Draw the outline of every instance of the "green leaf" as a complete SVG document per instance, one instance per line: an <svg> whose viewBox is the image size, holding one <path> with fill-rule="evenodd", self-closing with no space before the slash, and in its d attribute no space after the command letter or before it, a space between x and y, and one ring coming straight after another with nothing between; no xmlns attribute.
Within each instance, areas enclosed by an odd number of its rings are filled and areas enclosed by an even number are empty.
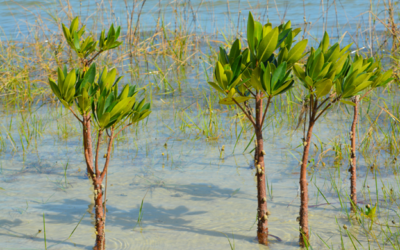
<svg viewBox="0 0 400 250"><path fill-rule="evenodd" d="M247 26L247 38L248 44L251 54L254 54L254 20L251 12L249 12Z"/></svg>
<svg viewBox="0 0 400 250"><path fill-rule="evenodd" d="M266 69L262 72L262 76L261 80L263 88L267 93L270 96L272 94L271 87L271 70L270 63L268 63Z"/></svg>
<svg viewBox="0 0 400 250"><path fill-rule="evenodd" d="M312 88L313 86L314 88L314 83L312 79L308 76L306 76L304 80L304 81L308 86Z"/></svg>
<svg viewBox="0 0 400 250"><path fill-rule="evenodd" d="M323 53L319 53L317 56L316 60L313 63L311 69L310 77L313 79L314 79L318 76L321 71L322 68L324 64L324 57Z"/></svg>
<svg viewBox="0 0 400 250"><path fill-rule="evenodd" d="M73 35L74 41L73 39L75 49L78 51L80 51L80 41L76 32L74 32Z"/></svg>
<svg viewBox="0 0 400 250"><path fill-rule="evenodd" d="M231 68L234 76L238 76L240 73L241 67L242 57L240 54L233 62L232 64L231 62Z"/></svg>
<svg viewBox="0 0 400 250"><path fill-rule="evenodd" d="M110 113L110 116L113 117L117 115L121 115L121 112L124 113L124 109L131 109L134 103L133 101L132 103L134 97L129 97L131 98L126 98L118 102L115 106Z"/></svg>
<svg viewBox="0 0 400 250"><path fill-rule="evenodd" d="M219 92L224 93L225 94L224 90L219 87L216 83L212 82L208 82L209 84L210 85Z"/></svg>
<svg viewBox="0 0 400 250"><path fill-rule="evenodd" d="M84 78L90 83L94 83L96 74L96 65L93 63L85 74Z"/></svg>
<svg viewBox="0 0 400 250"><path fill-rule="evenodd" d="M325 30L324 36L321 42L319 47L323 50L321 51L325 53L328 50L329 46L329 36L327 32Z"/></svg>
<svg viewBox="0 0 400 250"><path fill-rule="evenodd" d="M232 64L240 54L241 52L241 47L240 40L238 39L236 39L234 43L233 43L231 48L230 51L228 59L229 59L229 63L231 63Z"/></svg>
<svg viewBox="0 0 400 250"><path fill-rule="evenodd" d="M272 24L270 23L268 23L264 25L263 28L263 33L262 31L263 35L263 39L272 29Z"/></svg>
<svg viewBox="0 0 400 250"><path fill-rule="evenodd" d="M291 35L291 30L290 28L288 29L284 29L284 31L280 33L279 32L278 41L276 47L276 49L283 43L288 36L290 33Z"/></svg>
<svg viewBox="0 0 400 250"><path fill-rule="evenodd" d="M229 63L228 60L229 60L226 52L225 49L224 50L221 46L220 49L220 50L218 58L220 63L224 66Z"/></svg>
<svg viewBox="0 0 400 250"><path fill-rule="evenodd" d="M261 77L261 69L258 67L253 70L249 83L249 84L257 90L262 90L260 75Z"/></svg>
<svg viewBox="0 0 400 250"><path fill-rule="evenodd" d="M339 54L339 58L340 57L345 54L350 47L351 47L352 44L353 43L349 44L342 49Z"/></svg>
<svg viewBox="0 0 400 250"><path fill-rule="evenodd" d="M261 23L257 21L254 21L254 30L255 42L254 47L255 45L254 49L256 50L259 42L263 39L262 35L263 29L263 27Z"/></svg>
<svg viewBox="0 0 400 250"><path fill-rule="evenodd" d="M284 62L278 66L274 72L272 76L271 83L271 89L274 90L275 90L275 86L277 82L278 83L279 80L282 80L285 75L287 67L286 62ZM274 91L271 92L274 93Z"/></svg>
<svg viewBox="0 0 400 250"><path fill-rule="evenodd" d="M347 98L352 97L355 89L355 86L352 86L344 90L343 91L342 97L345 98Z"/></svg>
<svg viewBox="0 0 400 250"><path fill-rule="evenodd" d="M68 93L68 90L75 85L76 81L76 75L75 70L71 70L71 72L67 75L63 85L62 89L60 89L60 91L63 97L65 98Z"/></svg>
<svg viewBox="0 0 400 250"><path fill-rule="evenodd" d="M288 53L288 51L286 47L282 47L284 48L279 50L278 59L278 65L282 63L283 61L287 61Z"/></svg>
<svg viewBox="0 0 400 250"><path fill-rule="evenodd" d="M235 88L238 84L242 82L242 75L240 75L234 80L236 81L234 81L230 84L229 88Z"/></svg>
<svg viewBox="0 0 400 250"><path fill-rule="evenodd" d="M355 88L354 92L353 96L354 95L367 88L372 84L372 81L364 81Z"/></svg>
<svg viewBox="0 0 400 250"><path fill-rule="evenodd" d="M104 89L105 83L107 78L108 70L107 66L105 66L100 76L99 80L99 84L101 91Z"/></svg>
<svg viewBox="0 0 400 250"><path fill-rule="evenodd" d="M292 64L296 62L301 58L306 47L308 42L308 40L303 40L294 45L293 47L289 52L288 54L287 61L288 64Z"/></svg>
<svg viewBox="0 0 400 250"><path fill-rule="evenodd" d="M237 104L232 100L234 99L238 104L239 102L239 104L244 102L252 98L252 97L248 96L250 97L240 96L236 96L232 98L228 97L221 99L220 98L219 104L226 105L232 105Z"/></svg>
<svg viewBox="0 0 400 250"><path fill-rule="evenodd" d="M269 58L275 50L278 42L278 38L279 32L278 27L275 27L267 36L263 38L258 48L257 54L257 58L262 62L263 62Z"/></svg>
<svg viewBox="0 0 400 250"><path fill-rule="evenodd" d="M63 86L64 80L65 82L65 77L62 70L60 70L62 69L58 67L57 71L58 73L58 84L62 86Z"/></svg>
<svg viewBox="0 0 400 250"><path fill-rule="evenodd" d="M78 29L79 23L79 17L75 17L71 23L70 28L70 30L69 30L72 35L75 31L79 30Z"/></svg>
<svg viewBox="0 0 400 250"><path fill-rule="evenodd" d="M293 41L293 31L291 31L288 35L285 41L285 45L287 50L290 51Z"/></svg>
<svg viewBox="0 0 400 250"><path fill-rule="evenodd" d="M275 96L283 93L289 88L293 86L294 80L290 80L288 81L287 81L281 86L277 89L273 91L272 95Z"/></svg>
<svg viewBox="0 0 400 250"><path fill-rule="evenodd" d="M215 76L218 83L224 90L227 89L228 82L227 77L225 74L225 73L224 69L222 65L218 60L217 63L215 70Z"/></svg>
<svg viewBox="0 0 400 250"><path fill-rule="evenodd" d="M326 78L330 79L330 77L325 77L327 74L331 66L332 62L327 62L329 63L325 63L322 69L319 74L316 78L315 80L320 80L318 79Z"/></svg>
<svg viewBox="0 0 400 250"><path fill-rule="evenodd" d="M54 79L53 81L50 77L49 79L49 83L53 93L60 99L62 99L62 97L58 87L54 81Z"/></svg>
<svg viewBox="0 0 400 250"><path fill-rule="evenodd" d="M102 115L102 116L99 120L99 125L101 128L105 128L109 122L110 120L110 113L107 112Z"/></svg>
<svg viewBox="0 0 400 250"><path fill-rule="evenodd" d="M62 99L60 99L60 101L65 107L65 108L69 109L70 108L70 104Z"/></svg>
<svg viewBox="0 0 400 250"><path fill-rule="evenodd" d="M105 100L104 104L104 108L105 112L111 112L111 111L113 108L118 102L119 101L114 101L118 98L114 96L116 95L110 94Z"/></svg>
<svg viewBox="0 0 400 250"><path fill-rule="evenodd" d="M123 99L127 97L128 97L129 89L129 85L125 85L121 93L118 98L119 99Z"/></svg>
<svg viewBox="0 0 400 250"><path fill-rule="evenodd" d="M73 85L72 87L68 89L67 93L64 99L66 102L70 103L72 102L75 95L75 88Z"/></svg>
<svg viewBox="0 0 400 250"><path fill-rule="evenodd" d="M325 60L327 62L337 62L335 61L339 58L340 48L339 44L336 43L336 44L331 47L326 53Z"/></svg>
<svg viewBox="0 0 400 250"><path fill-rule="evenodd" d="M82 95L78 101L79 101L79 105L82 111L83 112L87 112L90 108L89 98L88 93L85 88L84 90L83 88Z"/></svg>
<svg viewBox="0 0 400 250"><path fill-rule="evenodd" d="M333 84L331 80L329 79L323 79L319 81L315 84L316 95L318 99L319 98L328 94L330 91Z"/></svg>
<svg viewBox="0 0 400 250"><path fill-rule="evenodd" d="M299 64L294 64L293 69L293 71L298 78L302 81L305 81L305 72Z"/></svg>
<svg viewBox="0 0 400 250"><path fill-rule="evenodd" d="M63 24L62 23L62 28L64 35L64 36L68 43L71 39L71 34L68 28Z"/></svg>
<svg viewBox="0 0 400 250"><path fill-rule="evenodd" d="M112 70L108 72L107 77L103 83L103 85L106 89L110 89L112 86L115 80L117 72L116 68L113 68Z"/></svg>
<svg viewBox="0 0 400 250"><path fill-rule="evenodd" d="M341 99L340 102L341 102L348 105L355 106L355 103L354 102Z"/></svg>

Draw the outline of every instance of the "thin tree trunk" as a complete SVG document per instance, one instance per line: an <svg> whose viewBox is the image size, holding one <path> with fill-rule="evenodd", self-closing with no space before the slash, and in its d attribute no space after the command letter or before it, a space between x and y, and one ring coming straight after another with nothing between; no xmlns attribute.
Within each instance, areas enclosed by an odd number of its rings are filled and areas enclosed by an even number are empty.
<svg viewBox="0 0 400 250"><path fill-rule="evenodd" d="M94 181L93 182L95 190L94 192L95 210L95 215L96 243L93 249L96 250L101 250L105 249L104 224L104 218L105 214L103 208L103 194L101 186L101 182L100 184L98 180Z"/></svg>
<svg viewBox="0 0 400 250"><path fill-rule="evenodd" d="M357 204L356 183L356 127L358 116L358 114L359 96L355 96L352 101L355 103L354 110L353 122L351 128L350 136L351 144L351 159L349 172L351 173L350 182L351 180L350 194L351 192L350 198L351 196L351 203L350 205L353 212L357 210Z"/></svg>
<svg viewBox="0 0 400 250"><path fill-rule="evenodd" d="M257 144L256 148L257 152L256 154L257 158L256 168L257 172L256 177L257 175L258 207L258 224L257 235L259 243L266 245L268 244L268 214L267 209L266 190L265 177L264 154L263 146L262 125L262 112L263 108L262 99L259 94L257 94L256 101L256 128L255 126L256 134Z"/></svg>
<svg viewBox="0 0 400 250"><path fill-rule="evenodd" d="M305 139L304 148L301 166L300 179L300 193L301 201L299 218L300 230L299 242L302 247L308 245L309 238L308 217L308 192L307 171L308 159L311 140L313 127L315 122L312 116L310 119L307 135Z"/></svg>
<svg viewBox="0 0 400 250"><path fill-rule="evenodd" d="M84 154L87 166L87 173L90 179L92 179L92 183L94 190L95 216L95 220L96 240L93 250L103 250L105 245L104 229L105 215L103 207L103 195L101 186L103 178L101 177L101 173L98 168L98 163L99 147L100 147L102 131L99 131L98 141L96 150L95 173L93 166L93 155L91 133L91 123L89 115L83 115L83 134Z"/></svg>

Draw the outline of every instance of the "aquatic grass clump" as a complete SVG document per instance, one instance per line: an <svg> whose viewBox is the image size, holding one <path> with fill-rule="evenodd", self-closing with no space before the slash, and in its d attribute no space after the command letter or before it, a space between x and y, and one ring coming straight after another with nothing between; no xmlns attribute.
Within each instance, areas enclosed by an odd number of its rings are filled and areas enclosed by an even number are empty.
<svg viewBox="0 0 400 250"><path fill-rule="evenodd" d="M249 121L253 126L256 139L254 164L256 168L257 190L257 199L258 203L257 210L257 236L260 244L268 245L268 217L270 213L267 208L266 187L266 170L264 160L266 153L263 146L263 137L262 130L268 109L273 98L284 93L293 87L294 83L293 77L291 73L292 66L302 57L307 44L307 40L300 41L292 48L293 40L300 31L300 29L292 30L290 21L277 27L273 28L270 22L264 25L254 20L250 11L249 14L247 28L247 34L248 48L242 50L239 38L233 43L228 54L224 48L220 48L220 52L216 63L214 75L215 82L208 82L214 89L222 94L219 103L225 105L235 105L240 108ZM267 104L263 112L263 99L267 99ZM250 105L249 100L254 100L254 110Z"/></svg>
<svg viewBox="0 0 400 250"><path fill-rule="evenodd" d="M82 124L82 132L84 152L87 168L87 175L91 179L94 190L96 242L94 249L105 249L106 192L103 182L107 175L113 141L125 128L142 120L150 114L150 104L145 104L145 100L137 101L137 96L136 86L125 85L120 92L118 84L123 77L117 77L117 70L105 67L99 75L96 74L96 65L92 63L98 55L105 51L118 47L122 42L117 41L120 31L119 27L115 30L112 24L106 36L105 31L101 32L99 42L90 36L83 38L85 31L85 25L79 29L79 19L75 18L72 22L69 29L63 24L64 35L69 45L77 54L81 62L81 67L68 72L67 67L57 69L58 81L49 78L50 86L54 94L66 108L70 110L78 121ZM100 162L99 157L104 154L100 152L104 131L108 139L104 165L101 171L99 167ZM97 141L95 151L93 153L92 136L92 124L97 134Z"/></svg>

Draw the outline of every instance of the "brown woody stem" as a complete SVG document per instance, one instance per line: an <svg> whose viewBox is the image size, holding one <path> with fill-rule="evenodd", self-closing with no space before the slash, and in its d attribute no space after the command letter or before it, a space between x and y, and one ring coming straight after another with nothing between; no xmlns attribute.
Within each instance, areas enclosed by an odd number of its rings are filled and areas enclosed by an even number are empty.
<svg viewBox="0 0 400 250"><path fill-rule="evenodd" d="M232 99L235 103L243 112L247 117L249 120L253 125L255 127L256 125L254 121L253 117L249 116L242 106L233 98Z"/></svg>
<svg viewBox="0 0 400 250"><path fill-rule="evenodd" d="M357 203L356 182L356 131L356 127L358 116L358 114L359 96L355 96L352 101L355 103L354 110L353 122L351 128L350 140L351 142L351 158L350 167L349 172L350 170L351 175L350 179L351 183L350 191L351 195L350 194L351 202L351 208L353 212L357 212Z"/></svg>
<svg viewBox="0 0 400 250"><path fill-rule="evenodd" d="M266 193L265 172L264 153L263 146L262 123L263 119L262 110L262 99L258 93L256 99L256 121L255 128L257 144L255 150L257 150L256 169L257 186L258 214L258 219L257 234L258 240L260 244L268 245L268 221L267 208Z"/></svg>

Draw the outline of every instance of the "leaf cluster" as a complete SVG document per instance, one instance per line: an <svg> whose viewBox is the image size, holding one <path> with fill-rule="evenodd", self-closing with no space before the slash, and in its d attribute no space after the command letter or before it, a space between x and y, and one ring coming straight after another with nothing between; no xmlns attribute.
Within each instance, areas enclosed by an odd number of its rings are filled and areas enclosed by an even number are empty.
<svg viewBox="0 0 400 250"><path fill-rule="evenodd" d="M68 74L64 66L64 70L58 69L58 85L53 79L49 78L50 85L53 92L63 104L66 108L70 108L74 103L82 116L91 111L98 125L102 130L119 124L129 118L131 123L137 122L145 118L151 113L150 108L150 104L146 103L143 98L139 103L136 99L136 86L125 85L121 91L119 91L118 84L123 77L117 77L117 73L116 68L109 70L106 66L96 80L96 65L92 64L88 71L83 73L79 70L72 69Z"/></svg>
<svg viewBox="0 0 400 250"><path fill-rule="evenodd" d="M221 47L214 71L214 81L208 83L216 90L226 95L226 97L220 100L220 104L229 105L246 101L255 97L250 93L257 92L262 92L264 97L272 97L283 93L293 87L294 81L291 73L291 69L294 64L304 56L304 51L307 45L307 40L300 41L292 47L295 38L300 31L300 28L292 30L290 21L277 27L272 27L271 22L263 25L254 19L250 11L248 19L247 34L248 48L242 50L240 39L235 40L230 48L229 55L225 49Z"/></svg>
<svg viewBox="0 0 400 250"><path fill-rule="evenodd" d="M126 84L120 91L119 88L119 83L123 77L121 76L117 77L117 70L114 68L110 70L106 67L97 75L95 64L86 63L79 69L72 69L69 73L66 66L62 69L58 67L57 74L58 76L57 81L49 77L49 83L53 92L65 107L72 110L74 105L82 116L88 116L92 115L98 126L101 130L117 126L129 119L131 124L144 119L151 113L150 104L143 99L139 101L136 97L137 93L136 86ZM120 32L120 26L115 30L112 24L106 37L104 29L101 33L99 41L94 41L93 37L81 38L85 31L85 26L78 30L79 20L77 16L72 22L69 29L63 24L64 35L68 43L81 58L85 58L94 51L101 52L115 48L123 43L118 40Z"/></svg>
<svg viewBox="0 0 400 250"><path fill-rule="evenodd" d="M309 56L305 65L294 64L294 73L300 80L305 88L309 90L317 99L329 94L334 94L339 99L351 98L357 95L362 91L368 88L374 88L384 86L391 81L392 70L390 70L382 74L379 62L375 62L373 58L364 59L361 55L357 55L352 59L349 52L350 44L341 49L338 43L330 46L329 41L329 35L325 32L323 39L317 49L311 48ZM353 105L353 103L344 100L340 100L341 102Z"/></svg>
<svg viewBox="0 0 400 250"><path fill-rule="evenodd" d="M94 37L90 36L83 38L85 31L85 25L79 29L79 17L75 17L71 23L70 28L67 28L65 24L62 24L62 29L66 40L69 46L77 53L78 57L82 58L86 58L94 52L103 52L108 50L113 49L119 46L124 42L120 41L117 41L119 37L121 28L119 26L115 29L113 25L111 25L107 33L107 37L105 34L105 30L102 30L98 41L95 41Z"/></svg>

